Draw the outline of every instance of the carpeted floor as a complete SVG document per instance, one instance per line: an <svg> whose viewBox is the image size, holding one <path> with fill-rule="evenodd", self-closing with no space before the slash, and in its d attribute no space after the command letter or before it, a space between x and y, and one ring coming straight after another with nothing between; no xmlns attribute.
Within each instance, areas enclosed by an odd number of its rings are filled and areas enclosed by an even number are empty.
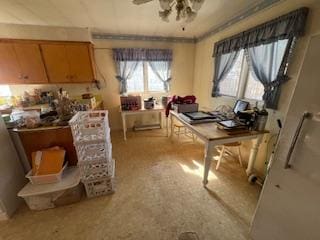
<svg viewBox="0 0 320 240"><path fill-rule="evenodd" d="M116 160L116 172L117 184L116 191L113 195L91 199L85 199L78 203L49 210L41 211L30 211L24 204L17 212L12 219L6 222L0 222L0 239L31 239L36 240L41 239L96 239L125 240L129 239L138 240L177 240L183 232L195 232L200 240L225 240L232 239L236 240L249 239L248 233L250 223L257 201L260 189L256 186L248 184L244 170L232 159L222 163L218 173L214 170L215 162L213 163L207 188L202 188L202 174L203 144L195 143L185 138L171 142L162 130L139 132L129 132L127 142L123 141L122 132L113 132L112 136L113 148L113 155Z"/></svg>

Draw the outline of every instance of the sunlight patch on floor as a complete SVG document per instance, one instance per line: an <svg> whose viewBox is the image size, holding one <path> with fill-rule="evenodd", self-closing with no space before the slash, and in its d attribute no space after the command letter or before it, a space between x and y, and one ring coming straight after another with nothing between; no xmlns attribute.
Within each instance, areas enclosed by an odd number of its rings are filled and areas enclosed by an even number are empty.
<svg viewBox="0 0 320 240"><path fill-rule="evenodd" d="M194 163L194 168L189 166L185 164L179 163L184 172L195 175L199 177L203 178L204 170L204 169L203 165L194 160L192 160L193 165ZM216 175L211 171L209 171L208 178L208 180L214 180L218 179Z"/></svg>

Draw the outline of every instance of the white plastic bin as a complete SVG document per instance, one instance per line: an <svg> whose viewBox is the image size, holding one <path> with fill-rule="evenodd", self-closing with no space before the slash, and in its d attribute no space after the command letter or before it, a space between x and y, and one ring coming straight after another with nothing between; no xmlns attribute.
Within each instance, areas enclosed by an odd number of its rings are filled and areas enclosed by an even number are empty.
<svg viewBox="0 0 320 240"><path fill-rule="evenodd" d="M28 178L30 182L30 183L35 184L46 184L55 183L61 181L62 176L65 169L67 165L66 163L59 173L53 174L43 175L39 175L33 176L32 174L32 170L31 170L27 173L26 178Z"/></svg>
<svg viewBox="0 0 320 240"><path fill-rule="evenodd" d="M79 168L75 167L71 167L66 169L64 173L61 181L57 183L37 185L29 183L18 193L18 196L24 198L24 199L31 210L41 210L53 208L57 206L62 205L68 204L80 201L82 194L82 185L80 182Z"/></svg>

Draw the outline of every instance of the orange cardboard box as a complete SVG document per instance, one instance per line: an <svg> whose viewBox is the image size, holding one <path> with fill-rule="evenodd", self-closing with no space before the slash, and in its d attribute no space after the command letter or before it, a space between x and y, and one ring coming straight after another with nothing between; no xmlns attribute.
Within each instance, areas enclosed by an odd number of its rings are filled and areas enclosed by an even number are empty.
<svg viewBox="0 0 320 240"><path fill-rule="evenodd" d="M38 175L42 175L55 174L60 172L63 166L64 161L65 157L65 151L63 148L57 147L52 147L54 148L43 149L39 151L35 152L32 153L32 172L34 176Z"/></svg>

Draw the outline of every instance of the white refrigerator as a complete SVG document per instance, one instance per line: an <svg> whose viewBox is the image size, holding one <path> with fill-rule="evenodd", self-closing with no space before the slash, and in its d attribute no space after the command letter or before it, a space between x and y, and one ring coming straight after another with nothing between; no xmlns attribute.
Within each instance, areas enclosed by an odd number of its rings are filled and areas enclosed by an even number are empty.
<svg viewBox="0 0 320 240"><path fill-rule="evenodd" d="M0 113L0 220L5 220L9 218L15 211L23 200L16 195L22 188L26 184L26 180L24 176L24 172L17 153L13 143L10 137L4 122Z"/></svg>
<svg viewBox="0 0 320 240"><path fill-rule="evenodd" d="M302 65L294 93L279 141L275 151L274 159L261 194L251 228L251 235L254 240L316 240L320 239L320 34L311 38Z"/></svg>

